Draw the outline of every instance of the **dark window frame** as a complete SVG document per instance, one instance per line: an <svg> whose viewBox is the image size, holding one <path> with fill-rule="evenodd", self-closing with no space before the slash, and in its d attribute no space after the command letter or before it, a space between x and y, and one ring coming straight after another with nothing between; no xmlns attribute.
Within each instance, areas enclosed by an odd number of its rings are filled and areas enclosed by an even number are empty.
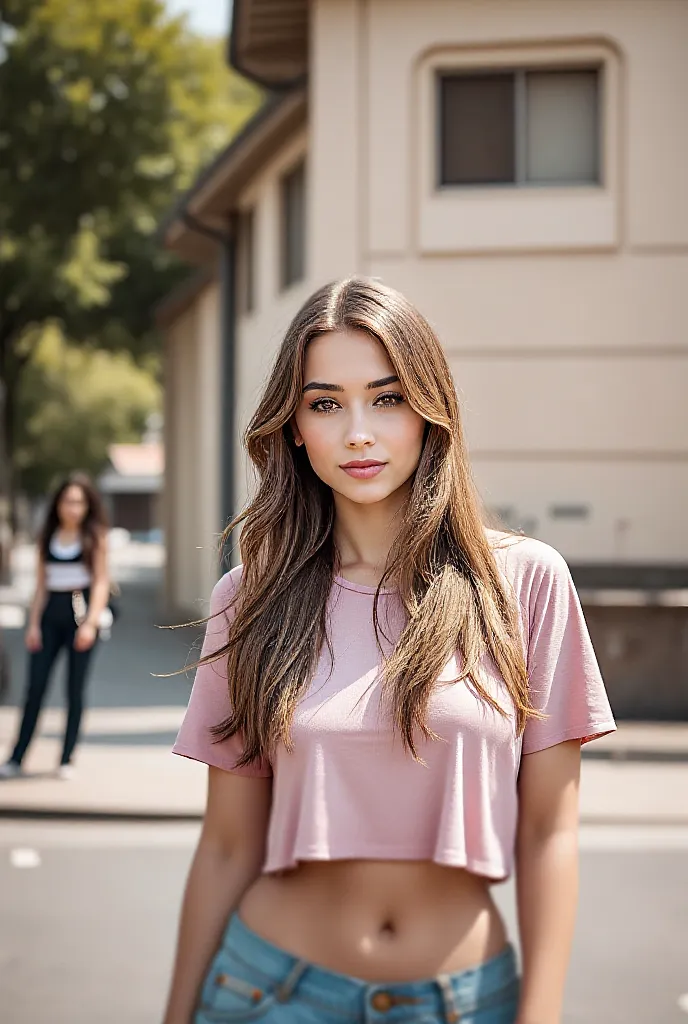
<svg viewBox="0 0 688 1024"><path fill-rule="evenodd" d="M435 187L438 191L453 190L470 191L478 189L516 190L551 188L604 188L605 178L603 139L604 135L605 95L604 63L600 62L512 66L466 67L439 67L435 69ZM594 138L596 175L594 179L559 179L547 181L530 180L526 177L527 155L527 78L529 74L570 74L578 72L596 74L596 103ZM464 78L469 79L501 77L506 75L514 76L513 100L514 176L513 180L495 182L481 181L463 183L443 180L444 162L444 131L443 84L445 80Z"/></svg>
<svg viewBox="0 0 688 1024"><path fill-rule="evenodd" d="M302 159L280 177L280 270L279 277L281 290L286 290L306 277L306 193L307 187L305 159ZM293 235L294 230L298 230L298 235L295 242Z"/></svg>
<svg viewBox="0 0 688 1024"><path fill-rule="evenodd" d="M240 311L243 315L248 315L256 310L256 267L255 263L256 251L255 237L256 223L256 207L252 206L240 211L238 229L239 253Z"/></svg>

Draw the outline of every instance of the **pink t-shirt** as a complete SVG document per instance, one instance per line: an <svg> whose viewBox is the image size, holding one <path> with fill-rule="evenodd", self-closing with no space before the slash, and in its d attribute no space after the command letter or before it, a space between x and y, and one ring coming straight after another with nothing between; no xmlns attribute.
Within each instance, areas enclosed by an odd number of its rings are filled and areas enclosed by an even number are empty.
<svg viewBox="0 0 688 1024"><path fill-rule="evenodd" d="M492 533L497 561L519 600L533 705L548 715L545 720L529 719L523 737L516 739L513 717L504 718L476 697L466 682L452 682L462 661L458 655L449 662L428 705L428 724L441 740L419 742L418 751L427 766L415 762L392 727L379 682L380 653L372 621L374 589L336 577L329 600L329 619L334 665L325 647L312 682L297 706L292 725L293 753L280 744L270 759L238 770L245 775L273 776L272 804L264 872L288 869L305 860L357 859L426 860L464 868L494 880L504 880L512 871L518 807L517 779L521 757L573 738L585 742L616 729L575 588L565 561L554 549L534 539L507 538ZM232 772L241 747L239 736L215 743L208 729L223 720L230 712L224 659L198 668L189 705L173 751ZM219 650L227 638L229 621L225 613L242 575L239 567L223 577L213 590L203 655ZM393 641L403 627L403 612L395 591L384 591L378 609L383 632ZM494 664L485 656L481 682L503 708L512 709L508 692ZM380 637L386 654L390 645Z"/></svg>

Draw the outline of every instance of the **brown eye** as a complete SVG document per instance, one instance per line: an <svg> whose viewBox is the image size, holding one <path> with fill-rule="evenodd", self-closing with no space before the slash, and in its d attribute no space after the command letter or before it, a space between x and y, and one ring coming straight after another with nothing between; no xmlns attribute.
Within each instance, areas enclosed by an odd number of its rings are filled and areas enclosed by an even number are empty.
<svg viewBox="0 0 688 1024"><path fill-rule="evenodd" d="M375 402L375 406L380 406L384 408L389 408L397 406L406 400L404 398L400 393L385 393L377 398Z"/></svg>
<svg viewBox="0 0 688 1024"><path fill-rule="evenodd" d="M309 405L311 409L318 412L329 413L334 411L339 407L337 402L330 398L318 398Z"/></svg>

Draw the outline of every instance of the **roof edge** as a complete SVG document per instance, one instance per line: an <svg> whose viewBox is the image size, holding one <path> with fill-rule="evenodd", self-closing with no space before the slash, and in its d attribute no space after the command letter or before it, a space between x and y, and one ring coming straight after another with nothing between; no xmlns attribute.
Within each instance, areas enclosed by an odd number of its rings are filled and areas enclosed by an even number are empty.
<svg viewBox="0 0 688 1024"><path fill-rule="evenodd" d="M234 0L228 37L227 58L231 66L240 73L262 87L277 91L304 87L308 76L308 0L282 0L280 16L275 18L275 5L264 0ZM285 28L292 28L290 37L285 39Z"/></svg>
<svg viewBox="0 0 688 1024"><path fill-rule="evenodd" d="M168 213L159 226L157 236L158 243L173 249L177 237L189 230L189 214L202 220L205 206L217 204L217 195L222 193L224 205L229 209L235 195L250 179L256 171L297 127L305 122L307 105L306 93L296 91L272 96L235 137L199 175ZM207 226L222 230L223 224L217 222Z"/></svg>

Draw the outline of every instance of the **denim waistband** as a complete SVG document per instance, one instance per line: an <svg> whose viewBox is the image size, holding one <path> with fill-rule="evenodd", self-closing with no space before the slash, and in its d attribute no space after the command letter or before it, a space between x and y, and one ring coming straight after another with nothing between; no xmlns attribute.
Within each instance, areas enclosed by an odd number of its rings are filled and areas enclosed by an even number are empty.
<svg viewBox="0 0 688 1024"><path fill-rule="evenodd" d="M431 979L413 982L371 983L330 970L300 959L267 941L247 927L235 912L230 921L223 940L223 947L227 954L249 967L277 992L277 997L287 1001L293 994L339 1019L354 1019L391 1024L428 1014L451 1021L497 1004L517 994L519 982L514 947L508 943L501 953L476 967L452 974L440 974Z"/></svg>

